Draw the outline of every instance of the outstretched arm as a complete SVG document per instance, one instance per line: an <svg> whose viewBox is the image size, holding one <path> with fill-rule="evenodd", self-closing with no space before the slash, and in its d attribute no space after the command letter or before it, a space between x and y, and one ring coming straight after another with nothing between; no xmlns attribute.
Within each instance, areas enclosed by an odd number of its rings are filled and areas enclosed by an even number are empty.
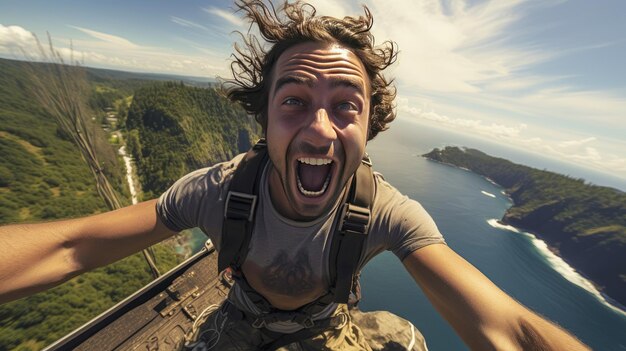
<svg viewBox="0 0 626 351"><path fill-rule="evenodd" d="M0 304L50 288L86 271L111 263L141 250L166 238L175 233L163 225L156 214L156 199L114 211L82 218L36 224L17 224L0 227Z"/></svg>
<svg viewBox="0 0 626 351"><path fill-rule="evenodd" d="M474 350L588 350L590 349L569 333L527 309L501 290L477 269L444 244L434 244L415 251L403 260L403 264L436 308L451 325L469 347Z"/></svg>

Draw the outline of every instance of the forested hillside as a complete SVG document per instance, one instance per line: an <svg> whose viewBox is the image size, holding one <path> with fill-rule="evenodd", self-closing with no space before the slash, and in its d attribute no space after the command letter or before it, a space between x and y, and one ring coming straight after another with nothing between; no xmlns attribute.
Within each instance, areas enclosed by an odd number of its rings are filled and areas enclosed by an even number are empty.
<svg viewBox="0 0 626 351"><path fill-rule="evenodd" d="M69 138L56 126L55 122L29 94L28 72L22 62L0 59L0 169L0 224L59 219L93 214L108 210L97 193L93 176ZM49 291L0 306L0 350L38 350L86 322L152 280L150 272L142 256L138 254L111 265L83 275ZM132 97L133 90L147 82L134 79L127 81L100 76L97 70L89 70L90 88L89 101L93 109L93 131L97 138L97 150L104 171L126 205L130 202L123 175L122 165L118 160L116 146L109 143L107 134L102 131L100 124L105 122L104 106L122 108ZM174 253L172 243L155 247L159 269L164 272L182 259Z"/></svg>
<svg viewBox="0 0 626 351"><path fill-rule="evenodd" d="M504 188L515 204L503 216L503 222L535 233L544 240L566 260L600 287L602 291L626 307L626 223L626 194L616 189L588 184L582 179L576 179L547 171L516 164L504 159L492 157L477 150L448 147L442 150L436 149L425 155L429 159L469 169L474 172L489 178Z"/></svg>
<svg viewBox="0 0 626 351"><path fill-rule="evenodd" d="M54 121L28 94L24 70L20 62L0 60L0 141L0 152L3 156L0 160L0 223L71 217L89 213L95 213L105 209L94 188L91 174L72 143L57 127ZM122 172L117 162L115 151L108 144L104 136L100 133L99 153L105 164L103 169L119 190L123 189Z"/></svg>
<svg viewBox="0 0 626 351"><path fill-rule="evenodd" d="M254 120L239 107L230 102L215 90L186 86L181 83L155 83L137 90L129 110L126 123L128 146L136 162L144 193L149 197L158 196L176 180L192 170L226 160L249 149L260 133Z"/></svg>

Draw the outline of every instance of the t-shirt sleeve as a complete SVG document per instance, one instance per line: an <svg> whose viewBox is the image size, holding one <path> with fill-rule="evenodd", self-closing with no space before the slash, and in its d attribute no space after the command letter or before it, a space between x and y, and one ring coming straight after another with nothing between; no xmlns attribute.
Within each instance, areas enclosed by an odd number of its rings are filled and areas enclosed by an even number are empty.
<svg viewBox="0 0 626 351"><path fill-rule="evenodd" d="M428 245L441 243L445 244L445 241L432 218L422 206L416 201L402 194L387 182L379 178L378 187L377 191L382 193L377 200L382 200L376 205L381 214L381 223L378 224L387 232L385 236L385 249L392 251L401 261L412 252Z"/></svg>
<svg viewBox="0 0 626 351"><path fill-rule="evenodd" d="M207 195L206 178L210 169L206 168L192 172L181 178L164 193L159 198L157 204L157 213L163 223L170 229L175 231L179 231L200 226L199 220L200 214L204 212L202 208L206 202L205 199Z"/></svg>
<svg viewBox="0 0 626 351"><path fill-rule="evenodd" d="M218 244L221 231L224 202L232 176L244 154L240 154L229 161L217 164L208 168L200 169L190 173L180 179L159 197L157 204L157 214L163 223L169 228L176 231L198 227L213 240L214 244Z"/></svg>

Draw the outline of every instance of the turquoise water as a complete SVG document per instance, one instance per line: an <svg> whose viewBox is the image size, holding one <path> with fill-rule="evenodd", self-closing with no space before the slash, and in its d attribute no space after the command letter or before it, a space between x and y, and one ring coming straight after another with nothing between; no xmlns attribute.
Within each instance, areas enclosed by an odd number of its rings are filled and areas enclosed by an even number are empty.
<svg viewBox="0 0 626 351"><path fill-rule="evenodd" d="M500 146L495 144L403 121L395 121L391 129L379 135L368 147L375 169L384 174L385 178L402 192L419 201L435 219L449 246L478 268L502 289L522 303L571 331L595 350L626 350L626 315L607 306L593 294L568 280L551 265L550 261L528 236L492 227L487 221L501 218L511 202L500 193L501 189L472 173L426 160L418 156L436 147L453 145L473 147L494 155L532 166L584 178L597 184L626 189L626 181ZM409 320L425 334L430 351L467 349L454 332L433 308L396 257L389 253L383 253L367 264L362 276L363 298L359 307L364 310L388 310ZM200 232L196 235L198 250L205 237ZM484 195L482 191L495 195L495 197Z"/></svg>
<svg viewBox="0 0 626 351"><path fill-rule="evenodd" d="M369 145L368 150L376 168L391 183L408 196L419 201L431 214L451 247L478 268L501 288L522 303L571 331L595 350L626 350L626 315L609 307L593 294L568 280L553 268L546 256L527 235L492 227L486 221L501 218L510 203L498 187L472 173L426 160L417 155L452 142L456 145L475 147L489 153L499 152L498 156L507 157L519 163L515 158L527 158L525 164L547 162L531 155L524 155L514 150L499 149L494 145L406 122L400 122ZM431 350L460 350L467 349L453 331L432 307L395 256L385 252L376 258L364 269L362 281L364 297L360 306L364 310L389 310L410 320L422 331ZM579 178L588 176L587 170L572 170L568 173ZM495 195L495 198L485 195L482 191ZM619 182L611 186L619 187Z"/></svg>

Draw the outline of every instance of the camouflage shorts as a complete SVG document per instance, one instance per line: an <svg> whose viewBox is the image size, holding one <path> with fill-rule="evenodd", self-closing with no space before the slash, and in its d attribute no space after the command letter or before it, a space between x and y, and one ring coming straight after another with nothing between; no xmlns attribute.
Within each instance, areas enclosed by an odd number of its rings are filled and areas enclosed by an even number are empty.
<svg viewBox="0 0 626 351"><path fill-rule="evenodd" d="M348 317L346 322L336 328L326 329L317 334L282 347L278 349L282 351L350 350L360 351L399 350L423 351L428 349L420 332L409 322L388 312L374 312L364 313L357 310L348 310L347 305L340 305L333 315L343 313ZM234 351L245 350L257 350L275 340L261 329L253 327L249 320L229 316L228 309L223 306L211 314L200 328L197 334L196 341L187 345L185 350L197 351L214 350ZM363 323L363 329L356 325L353 317ZM402 330L390 329L401 325Z"/></svg>

